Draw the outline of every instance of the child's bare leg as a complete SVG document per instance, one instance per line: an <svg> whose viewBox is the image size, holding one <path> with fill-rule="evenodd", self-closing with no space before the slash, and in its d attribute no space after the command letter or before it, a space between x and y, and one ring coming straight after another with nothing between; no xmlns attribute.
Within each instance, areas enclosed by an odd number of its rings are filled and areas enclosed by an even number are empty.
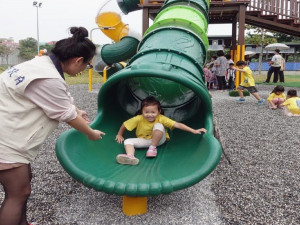
<svg viewBox="0 0 300 225"><path fill-rule="evenodd" d="M157 153L157 149L156 148L157 146L162 144L166 140L165 133L165 129L163 125L159 123L156 123L153 128L152 137L151 145L150 145L148 150L146 154L146 158L147 157L153 158L156 157Z"/></svg>
<svg viewBox="0 0 300 225"><path fill-rule="evenodd" d="M273 101L268 101L270 109L271 108L272 109L276 109L277 108L275 104L274 105Z"/></svg>
<svg viewBox="0 0 300 225"><path fill-rule="evenodd" d="M134 156L135 150L134 146L132 145L128 145L130 144L126 145L125 146L125 151L127 155L131 155Z"/></svg>
<svg viewBox="0 0 300 225"><path fill-rule="evenodd" d="M240 97L240 98L244 98L243 91L242 89L238 89L238 93Z"/></svg>
<svg viewBox="0 0 300 225"><path fill-rule="evenodd" d="M290 117L294 115L285 107L284 108L284 113L285 115Z"/></svg>
<svg viewBox="0 0 300 225"><path fill-rule="evenodd" d="M256 91L255 93L251 93L258 101L262 99L261 98Z"/></svg>
<svg viewBox="0 0 300 225"><path fill-rule="evenodd" d="M152 141L151 145L157 147L158 145L158 144L163 136L163 132L159 130L154 130L152 136Z"/></svg>

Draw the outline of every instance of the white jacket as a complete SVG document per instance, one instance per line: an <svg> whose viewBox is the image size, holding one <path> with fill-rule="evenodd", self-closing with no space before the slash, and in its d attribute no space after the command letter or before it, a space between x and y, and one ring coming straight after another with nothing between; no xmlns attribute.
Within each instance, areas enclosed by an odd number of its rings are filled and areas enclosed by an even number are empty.
<svg viewBox="0 0 300 225"><path fill-rule="evenodd" d="M58 122L47 117L43 110L36 105L24 96L25 89L34 79L49 78L62 79L59 73L55 67L51 59L47 56L45 56L36 58L13 67L0 74L0 122L1 126L0 143L0 160L5 161L25 163L29 163L33 161L37 154L40 146L52 131L57 128Z"/></svg>

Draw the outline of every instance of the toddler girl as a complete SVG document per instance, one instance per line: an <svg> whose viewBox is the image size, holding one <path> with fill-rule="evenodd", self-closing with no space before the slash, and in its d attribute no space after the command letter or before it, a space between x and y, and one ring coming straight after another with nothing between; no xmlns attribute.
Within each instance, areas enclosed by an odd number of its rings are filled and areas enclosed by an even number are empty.
<svg viewBox="0 0 300 225"><path fill-rule="evenodd" d="M279 85L275 87L267 99L267 100L269 104L269 108L273 109L274 110L278 108L282 108L284 106L280 105L286 100L286 97L284 93L284 87Z"/></svg>
<svg viewBox="0 0 300 225"><path fill-rule="evenodd" d="M284 113L288 116L300 116L300 99L297 95L297 91L293 89L290 89L287 93L287 95L288 99L281 105L285 107Z"/></svg>
<svg viewBox="0 0 300 225"><path fill-rule="evenodd" d="M116 158L117 162L121 164L136 165L140 162L138 158L134 157L135 148L149 148L145 157L152 158L156 157L157 153L157 146L162 145L165 141L170 139L165 127L170 129L177 128L195 134L200 134L207 131L203 128L199 129L193 129L184 124L174 121L163 115L163 110L162 110L160 102L153 97L149 96L143 100L141 104L141 109L137 113L138 115L124 122L120 128L115 140L120 144L124 141L124 143L126 154L119 154ZM124 140L123 135L124 131L127 130L131 131L136 128L136 134L137 138L131 138Z"/></svg>

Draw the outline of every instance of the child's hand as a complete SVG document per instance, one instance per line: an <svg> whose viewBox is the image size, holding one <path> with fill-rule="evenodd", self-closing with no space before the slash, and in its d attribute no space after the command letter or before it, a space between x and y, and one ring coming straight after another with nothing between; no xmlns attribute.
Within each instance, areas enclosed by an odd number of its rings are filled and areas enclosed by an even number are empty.
<svg viewBox="0 0 300 225"><path fill-rule="evenodd" d="M201 132L206 133L207 130L204 128L199 128L201 129L197 129L192 132L195 134L200 134L203 133Z"/></svg>
<svg viewBox="0 0 300 225"><path fill-rule="evenodd" d="M93 140L97 140L102 139L102 135L105 135L105 133L101 131L97 130L93 130L93 132L89 135L88 136L87 135L88 139Z"/></svg>
<svg viewBox="0 0 300 225"><path fill-rule="evenodd" d="M122 143L124 140L123 136L121 135L116 135L115 141L116 140L119 144L123 144Z"/></svg>

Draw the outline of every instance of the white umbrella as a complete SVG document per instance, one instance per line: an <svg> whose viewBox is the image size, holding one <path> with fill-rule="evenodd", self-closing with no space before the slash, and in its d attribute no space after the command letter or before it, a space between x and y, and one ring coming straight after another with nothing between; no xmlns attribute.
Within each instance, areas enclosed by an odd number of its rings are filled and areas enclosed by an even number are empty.
<svg viewBox="0 0 300 225"><path fill-rule="evenodd" d="M274 50L273 51L277 49L280 50L285 50L290 48L290 47L284 44L280 43L272 43L274 44L270 44L265 47L265 49L269 51L270 49L270 51Z"/></svg>
<svg viewBox="0 0 300 225"><path fill-rule="evenodd" d="M245 51L244 55L246 56L247 55L250 57L255 55L257 53L250 51Z"/></svg>

